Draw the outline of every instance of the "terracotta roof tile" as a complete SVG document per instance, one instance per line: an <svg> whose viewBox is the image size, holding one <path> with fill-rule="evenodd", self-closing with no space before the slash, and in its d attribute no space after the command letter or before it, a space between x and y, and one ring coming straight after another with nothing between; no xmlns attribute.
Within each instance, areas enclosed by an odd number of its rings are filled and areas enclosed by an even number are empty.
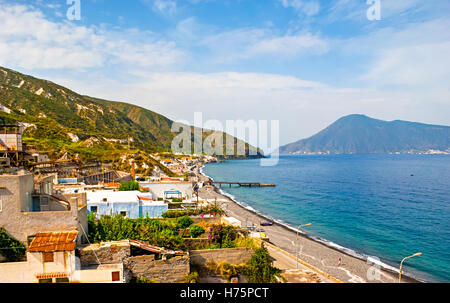
<svg viewBox="0 0 450 303"><path fill-rule="evenodd" d="M61 273L47 273L37 274L36 277L38 279L58 278L65 278L69 276L67 275L69 274L60 272Z"/></svg>
<svg viewBox="0 0 450 303"><path fill-rule="evenodd" d="M61 232L39 233L37 234L31 243L28 249L29 252L48 252L65 251L69 251L74 250L76 244L75 242L78 232L74 231L70 232Z"/></svg>

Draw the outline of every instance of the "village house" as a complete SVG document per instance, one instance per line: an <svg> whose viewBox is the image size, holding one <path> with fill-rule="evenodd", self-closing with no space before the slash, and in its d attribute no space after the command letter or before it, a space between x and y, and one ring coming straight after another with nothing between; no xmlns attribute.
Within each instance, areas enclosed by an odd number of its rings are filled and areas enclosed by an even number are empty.
<svg viewBox="0 0 450 303"><path fill-rule="evenodd" d="M122 283L124 280L122 263L82 267L80 261L75 252L76 241L78 233L77 231L65 231L63 232L56 232L38 233L32 240L26 252L26 261L18 262L0 263L0 282L5 283L80 283L111 282Z"/></svg>
<svg viewBox="0 0 450 303"><path fill-rule="evenodd" d="M161 218L163 213L168 210L168 204L164 203L164 201L156 201L151 193L142 193L139 191L125 191L103 190L92 190L90 191L86 191L87 199L87 204L89 213L95 213L98 215L111 215L119 214L131 219L148 217L153 218Z"/></svg>
<svg viewBox="0 0 450 303"><path fill-rule="evenodd" d="M44 176L34 179L33 175L27 171L18 169L11 169L4 173L0 173L0 225L12 236L23 243L27 244L29 237L43 231L48 232L66 230L75 230L81 232L87 229L87 219L86 196L79 193L75 194L63 195L58 194L54 191L53 187L55 176ZM79 238L80 242L86 237L83 233Z"/></svg>
<svg viewBox="0 0 450 303"><path fill-rule="evenodd" d="M176 198L176 199L180 199L185 202L191 202L192 200L193 189L192 182L172 180L168 181L154 182L140 182L140 187L149 191L152 196L154 200L164 200Z"/></svg>

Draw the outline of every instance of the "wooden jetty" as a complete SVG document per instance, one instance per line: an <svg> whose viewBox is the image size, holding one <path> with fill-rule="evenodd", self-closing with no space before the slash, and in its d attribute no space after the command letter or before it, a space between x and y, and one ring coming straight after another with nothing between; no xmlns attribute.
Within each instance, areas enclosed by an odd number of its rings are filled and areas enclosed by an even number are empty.
<svg viewBox="0 0 450 303"><path fill-rule="evenodd" d="M223 184L224 185L229 185L230 188L232 185L236 185L240 187L275 187L275 184L264 184L257 182L213 182L214 184L218 184L221 188Z"/></svg>

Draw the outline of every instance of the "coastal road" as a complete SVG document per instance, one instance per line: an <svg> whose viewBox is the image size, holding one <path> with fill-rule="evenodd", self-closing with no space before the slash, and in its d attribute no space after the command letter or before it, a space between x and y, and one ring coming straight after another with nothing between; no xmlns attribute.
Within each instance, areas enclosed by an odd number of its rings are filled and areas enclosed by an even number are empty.
<svg viewBox="0 0 450 303"><path fill-rule="evenodd" d="M392 283L396 283L398 278L397 273L384 270L371 263L355 257L311 239L300 233L300 242L297 242L297 235L295 231L278 224L271 226L267 226L263 227L266 235L269 239L271 243L280 248L295 256L299 246L299 259L313 266L343 282L356 283L381 283L385 282ZM232 216L241 221L242 225L253 226L258 226L260 221L267 221L267 219L241 206L225 196L221 194L213 187L206 187L199 189L199 195L203 200L214 201L214 199L221 203L223 209L226 210L228 216ZM406 277L401 282L418 282ZM208 181L207 177L199 174L199 179L203 181ZM280 262L290 262L286 259ZM339 258L342 260L339 265Z"/></svg>
<svg viewBox="0 0 450 303"><path fill-rule="evenodd" d="M314 274L319 278L321 283L335 283L335 281L330 279L319 272L315 271L308 267L300 263L296 263L296 259L283 253L278 249L276 249L270 246L266 245L266 249L267 248L271 256L274 260L274 266L280 269L284 272L284 276L287 278L288 282L296 283L307 282L312 282L315 280L309 277L309 275Z"/></svg>

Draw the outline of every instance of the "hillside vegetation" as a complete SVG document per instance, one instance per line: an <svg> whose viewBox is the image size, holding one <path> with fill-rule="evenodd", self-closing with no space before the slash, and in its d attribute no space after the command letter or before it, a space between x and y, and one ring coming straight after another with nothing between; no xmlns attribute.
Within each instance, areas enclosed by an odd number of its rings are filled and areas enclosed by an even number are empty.
<svg viewBox="0 0 450 303"><path fill-rule="evenodd" d="M35 146L38 150L47 151L52 158L56 159L64 155L69 156L79 155L82 160L98 160L106 162L118 161L121 156L132 153L146 153L170 151L172 139L177 135L171 131L173 121L159 114L135 105L122 102L109 101L81 95L71 90L49 81L35 78L0 66L0 123L11 123L16 121L25 123L24 142ZM247 157L250 150L257 150L245 143ZM213 132L204 129L202 136L206 137ZM201 138L192 137L192 142ZM258 158L262 154L258 150ZM222 133L224 137L229 135ZM238 140L234 138L236 144Z"/></svg>

